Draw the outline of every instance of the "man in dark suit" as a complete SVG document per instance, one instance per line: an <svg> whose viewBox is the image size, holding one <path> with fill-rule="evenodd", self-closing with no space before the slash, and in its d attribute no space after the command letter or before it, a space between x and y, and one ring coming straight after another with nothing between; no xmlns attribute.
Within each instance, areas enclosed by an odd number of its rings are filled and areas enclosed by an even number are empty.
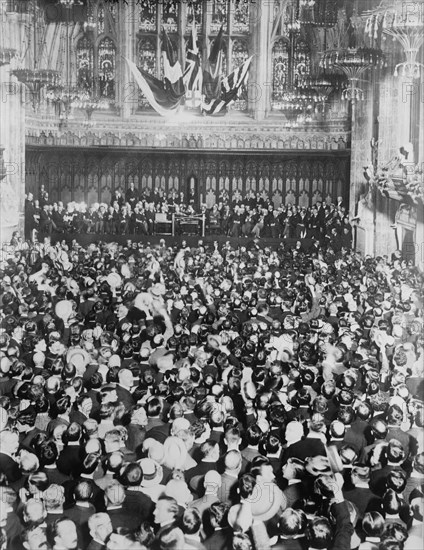
<svg viewBox="0 0 424 550"><path fill-rule="evenodd" d="M213 503L207 512L209 516L209 523L213 530L205 540L204 545L207 550L231 550L232 546L232 538L233 532L231 528L225 526L226 518L227 505L223 503Z"/></svg>
<svg viewBox="0 0 424 550"><path fill-rule="evenodd" d="M131 182L130 185L125 194L125 198L126 202L130 204L131 208L134 209L134 208L137 203L139 199L139 196L137 190L136 190L133 182Z"/></svg>
<svg viewBox="0 0 424 550"><path fill-rule="evenodd" d="M42 232L46 232L49 234L51 234L53 230L54 226L54 224L51 218L50 218L47 205L46 205L41 209L40 214L40 231Z"/></svg>
<svg viewBox="0 0 424 550"><path fill-rule="evenodd" d="M220 502L228 502L232 504L235 504L237 500L238 477L242 467L242 454L237 450L230 450L225 454L223 462L224 462L224 472L221 476L221 485L218 489L217 495Z"/></svg>
<svg viewBox="0 0 424 550"><path fill-rule="evenodd" d="M370 471L368 466L353 466L350 476L352 485L346 484L343 489L343 494L346 500L350 501L357 507L358 511L359 519L362 520L366 512L380 510L381 502L380 498L371 491L369 487Z"/></svg>
<svg viewBox="0 0 424 550"><path fill-rule="evenodd" d="M153 397L147 402L147 411L146 409L148 420L146 428L146 439L152 437L162 443L164 443L165 439L169 436L169 424L165 423L162 419L163 411L163 403L157 397Z"/></svg>
<svg viewBox="0 0 424 550"><path fill-rule="evenodd" d="M114 531L115 530L120 527L124 527L131 530L139 529L141 523L141 519L136 510L123 507L126 497L125 488L115 479L105 490L106 511L111 520Z"/></svg>
<svg viewBox="0 0 424 550"><path fill-rule="evenodd" d="M192 479L198 476L204 476L208 471L217 469L217 464L220 455L218 442L212 440L208 440L200 446L200 451L201 461L194 467L187 470L186 475L186 479Z"/></svg>
<svg viewBox="0 0 424 550"><path fill-rule="evenodd" d="M304 461L307 457L322 456L326 456L326 437L325 439L326 426L324 418L321 414L315 413L309 421L308 425L309 431L305 438L291 445L285 450L281 461L284 463L290 458L297 458Z"/></svg>
<svg viewBox="0 0 424 550"><path fill-rule="evenodd" d="M150 497L138 490L143 478L143 472L139 464L135 463L131 463L126 466L121 478L121 480L125 488L125 499L123 507L131 511L131 513L136 513L141 522L150 519L152 516L154 508L154 504Z"/></svg>
<svg viewBox="0 0 424 550"><path fill-rule="evenodd" d="M113 531L113 527L109 515L106 513L96 513L91 516L88 520L89 533L91 537L91 541L88 545L87 550L104 550L106 547L106 541Z"/></svg>
<svg viewBox="0 0 424 550"><path fill-rule="evenodd" d="M17 422L17 426L19 433L20 443L20 447L31 451L31 442L37 434L42 431L34 426L36 420L37 414L33 407L28 407L18 413Z"/></svg>
<svg viewBox="0 0 424 550"><path fill-rule="evenodd" d="M176 525L177 514L179 513L179 508L177 502L174 498L165 496L160 498L156 504L154 512L154 522L158 527L156 533L156 541L159 541L161 535L164 530L175 525Z"/></svg>
<svg viewBox="0 0 424 550"><path fill-rule="evenodd" d="M0 434L0 473L4 474L9 483L13 483L17 481L21 478L22 474L18 464L14 457L19 447L19 437L16 433L9 431L2 431Z"/></svg>
<svg viewBox="0 0 424 550"><path fill-rule="evenodd" d="M59 471L57 467L56 461L58 457L58 451L55 442L51 440L48 440L41 445L39 450L40 470L44 472L47 476L49 484L56 484L61 485L70 478L69 476Z"/></svg>
<svg viewBox="0 0 424 550"><path fill-rule="evenodd" d="M99 456L95 453L88 453L81 463L81 469L80 467L81 474L63 483L63 487L65 491L66 503L69 507L75 504L75 490L78 484L84 481L90 482L92 486L92 495L91 502L94 506L97 512L105 511L104 491L94 482L94 473L98 471L100 460Z"/></svg>
<svg viewBox="0 0 424 550"><path fill-rule="evenodd" d="M385 455L386 464L383 468L373 470L370 475L370 489L376 494L381 497L384 495L387 487L386 483L389 473L395 470L402 471L402 466L405 460L405 453L401 443L396 440L391 440L385 449L380 453ZM374 457L374 463L377 459L380 463L385 459Z"/></svg>
<svg viewBox="0 0 424 550"><path fill-rule="evenodd" d="M257 307L258 314L257 315L257 319L258 323L262 323L261 322L265 323L268 329L271 328L273 319L269 316L269 308L267 304L263 303L264 304L259 304Z"/></svg>
<svg viewBox="0 0 424 550"><path fill-rule="evenodd" d="M66 510L66 516L74 522L77 528L79 546L82 548L86 548L90 540L88 524L88 520L96 511L94 507L90 502L93 496L93 483L88 480L83 480L78 483L74 489L74 494L75 504Z"/></svg>
<svg viewBox="0 0 424 550"><path fill-rule="evenodd" d="M291 458L282 466L282 477L287 482L287 486L284 488L283 493L287 503L287 508L292 508L297 509L303 507L304 489L302 482L302 480L305 474L305 467L304 462L296 458Z"/></svg>
<svg viewBox="0 0 424 550"><path fill-rule="evenodd" d="M33 230L36 226L35 218L34 217L36 213L33 200L33 193L29 193L25 200L25 208L24 206L25 214L25 240L31 240L31 235Z"/></svg>
<svg viewBox="0 0 424 550"><path fill-rule="evenodd" d="M395 439L401 443L403 448L405 452L405 456L408 457L410 453L411 449L411 444L412 440L411 435L401 429L401 425L403 420L403 413L401 409L398 405L393 405L389 407L387 415L388 433L386 439L388 441Z"/></svg>
<svg viewBox="0 0 424 550"><path fill-rule="evenodd" d="M80 472L81 461L80 442L82 431L81 426L75 422L72 422L68 427L63 436L63 440L66 445L60 454L57 460L57 467L59 471L66 475L71 475L74 477L78 476Z"/></svg>
<svg viewBox="0 0 424 550"><path fill-rule="evenodd" d="M116 391L118 398L118 402L122 403L125 407L126 412L130 410L135 406L135 402L132 394L129 390L133 387L134 379L131 370L127 369L121 369L118 374L118 378L119 382L116 386Z"/></svg>
<svg viewBox="0 0 424 550"><path fill-rule="evenodd" d="M91 397L87 394L81 394L76 400L73 408L69 415L71 423L76 423L81 426L83 425L86 420L90 417L91 412L93 408L93 403Z"/></svg>

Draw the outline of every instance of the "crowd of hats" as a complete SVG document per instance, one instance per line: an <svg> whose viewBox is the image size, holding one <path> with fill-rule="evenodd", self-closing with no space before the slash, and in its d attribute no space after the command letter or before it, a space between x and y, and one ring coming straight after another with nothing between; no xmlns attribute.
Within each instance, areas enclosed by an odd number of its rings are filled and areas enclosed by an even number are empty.
<svg viewBox="0 0 424 550"><path fill-rule="evenodd" d="M4 246L0 265L0 493L0 549L31 548L169 548L370 548L415 550L417 526L423 523L424 443L420 434L424 419L422 302L423 274L397 250L389 257L362 257L349 249L315 244L307 253L300 247L261 247L257 240L233 248L230 243L176 248L146 243L93 243L87 247L59 242L53 246L48 241ZM50 504L60 485L64 485L61 520ZM96 526L101 514L108 514L112 524L103 539ZM237 464L233 491L225 488L232 462ZM358 506L358 491L366 486L369 508ZM67 521L66 530L77 534L66 543L60 522Z"/></svg>

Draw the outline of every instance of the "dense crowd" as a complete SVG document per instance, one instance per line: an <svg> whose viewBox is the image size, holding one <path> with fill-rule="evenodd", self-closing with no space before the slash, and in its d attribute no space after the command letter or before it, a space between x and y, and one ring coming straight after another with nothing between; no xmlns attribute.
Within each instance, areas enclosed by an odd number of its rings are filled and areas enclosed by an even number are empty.
<svg viewBox="0 0 424 550"><path fill-rule="evenodd" d="M233 249L230 244L174 248L129 242L124 245L95 243L88 246L27 242L17 235L3 248L1 261L0 404L0 550L147 549L274 550L419 550L423 541L424 425L422 302L423 275L396 251L391 257L363 258L345 246L316 243L306 254L300 247L288 248L284 241L276 249L266 248L256 238Z"/></svg>
<svg viewBox="0 0 424 550"><path fill-rule="evenodd" d="M319 201L310 207L299 207L290 204L277 207L268 199L251 191L244 197L238 196L231 201L227 192L221 192L218 202L208 209L205 203L197 210L194 195L185 198L183 193L171 192L168 197L160 189L152 190L144 189L140 195L131 183L125 194L119 190L115 192L109 204L97 203L88 206L84 203L70 202L66 206L61 202L51 202L47 192L41 187L38 199L34 200L32 193L28 193L25 204L26 230L26 238L31 238L32 230L36 229L41 233L84 233L124 235L152 235L155 231L155 218L157 213L164 214L171 220L171 214L176 214L181 218L198 214L205 215L206 232L239 238L251 236L290 239L317 239L324 245L329 242L338 243L342 246L349 246L352 238L352 228L342 198L338 197L337 203L323 204Z"/></svg>

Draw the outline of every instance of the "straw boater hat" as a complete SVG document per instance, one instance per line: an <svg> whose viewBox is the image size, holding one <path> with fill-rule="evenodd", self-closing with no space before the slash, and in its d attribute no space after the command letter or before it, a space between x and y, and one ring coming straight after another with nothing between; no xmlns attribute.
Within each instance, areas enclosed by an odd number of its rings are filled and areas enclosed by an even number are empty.
<svg viewBox="0 0 424 550"><path fill-rule="evenodd" d="M163 469L158 463L153 460L149 458L144 458L138 461L138 462L143 472L143 478L140 486L147 488L155 486L160 484L162 480L163 476Z"/></svg>

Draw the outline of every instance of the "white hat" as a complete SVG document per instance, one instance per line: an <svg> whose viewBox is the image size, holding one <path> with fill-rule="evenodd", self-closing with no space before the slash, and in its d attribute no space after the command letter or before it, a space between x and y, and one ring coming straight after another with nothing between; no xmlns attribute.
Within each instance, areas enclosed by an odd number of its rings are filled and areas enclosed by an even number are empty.
<svg viewBox="0 0 424 550"><path fill-rule="evenodd" d="M163 476L163 471L161 466L155 461L149 458L144 458L138 461L138 462L143 472L143 477L142 481L140 485L147 488L159 485L162 480Z"/></svg>

